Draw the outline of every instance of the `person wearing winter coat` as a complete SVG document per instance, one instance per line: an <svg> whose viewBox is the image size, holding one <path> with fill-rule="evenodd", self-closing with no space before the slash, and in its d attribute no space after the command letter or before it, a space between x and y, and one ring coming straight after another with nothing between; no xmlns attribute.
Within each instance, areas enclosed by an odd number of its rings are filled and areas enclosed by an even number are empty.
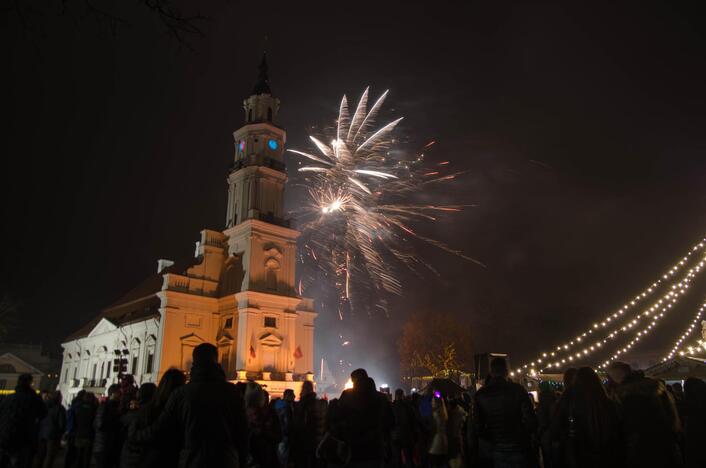
<svg viewBox="0 0 706 468"><path fill-rule="evenodd" d="M557 404L552 418L550 430L553 440L557 441L559 455L557 458L559 466L578 468L607 467L622 467L620 424L617 405L607 395L597 374L589 367L581 367L576 374L573 386L563 394Z"/></svg>
<svg viewBox="0 0 706 468"><path fill-rule="evenodd" d="M157 387L154 383L143 383L140 387L136 395L137 400L134 407L125 414L122 415L120 419L123 433L121 438L124 442L121 449L120 464L120 468L135 468L139 466L142 453L142 447L138 444L128 439L129 432L137 425L140 415L140 410L150 403L156 393Z"/></svg>
<svg viewBox="0 0 706 468"><path fill-rule="evenodd" d="M274 410L267 403L268 396L256 382L248 382L245 394L245 403L249 435L250 465L261 468L278 466L279 461L278 454L278 446L282 439L282 435L279 420Z"/></svg>
<svg viewBox="0 0 706 468"><path fill-rule="evenodd" d="M299 400L294 407L290 434L291 446L291 458L297 468L314 468L319 465L316 456L316 450L324 435L326 412L326 402L318 399L313 387L313 383L309 381L304 381L302 387Z"/></svg>
<svg viewBox="0 0 706 468"><path fill-rule="evenodd" d="M128 435L126 443L130 444L132 451L127 458L130 467L149 468L158 466L173 467L179 466L179 445L175 446L174 442L179 440L180 436L178 428L174 427L165 429L169 432L162 438L153 440L149 443L140 443L135 440L135 435L142 429L153 427L160 417L173 393L186 384L186 377L181 370L172 368L166 371L160 380L155 397L147 404L139 409L136 423L128 427Z"/></svg>
<svg viewBox="0 0 706 468"><path fill-rule="evenodd" d="M56 455L60 448L61 444L61 439L66 428L66 411L61 403L61 393L57 391L49 394L46 402L47 406L47 414L41 421L39 427L39 440L38 451L33 465L37 468L49 468L53 466Z"/></svg>
<svg viewBox="0 0 706 468"><path fill-rule="evenodd" d="M387 398L376 390L374 381L369 377L364 369L358 369L351 373L353 388L343 392L338 402L334 418L329 422L332 429L332 435L346 443L350 450L350 462L348 466L352 468L374 466L378 466L384 462L386 453L385 442L387 436L394 426L394 416Z"/></svg>
<svg viewBox="0 0 706 468"><path fill-rule="evenodd" d="M485 386L477 391L473 412L473 432L476 439L473 443L478 444L480 439L484 439L490 446L491 457L495 466L520 467L532 466L533 458L531 451L531 436L536 428L536 418L531 400L524 388L520 385L509 381L507 363L504 358L495 358L491 361L490 374Z"/></svg>
<svg viewBox="0 0 706 468"><path fill-rule="evenodd" d="M687 468L706 467L706 452L704 449L704 441L706 441L706 382L696 378L689 378L685 380L684 389L684 422L685 444L685 460Z"/></svg>
<svg viewBox="0 0 706 468"><path fill-rule="evenodd" d="M620 406L625 450L625 466L631 468L675 468L683 465L679 441L681 426L674 400L663 382L646 377L640 372L634 372L628 364L620 362L613 362L608 369L608 375L614 383L614 398Z"/></svg>
<svg viewBox="0 0 706 468"><path fill-rule="evenodd" d="M293 413L294 400L295 398L293 389L285 389L282 399L276 399L271 403L278 418L282 436L281 442L279 444L277 450L280 466L286 468L289 464L291 440L290 441L291 424Z"/></svg>
<svg viewBox="0 0 706 468"><path fill-rule="evenodd" d="M0 467L10 466L14 468L29 468L36 450L39 422L46 414L46 407L31 385L34 377L30 374L23 374L19 376L17 385L15 389L15 393L8 396L0 404Z"/></svg>
<svg viewBox="0 0 706 468"><path fill-rule="evenodd" d="M392 448L393 466L406 467L414 467L414 449L416 441L416 418L414 410L410 402L406 401L403 389L397 389L395 392L395 399L392 405L392 411L394 415L394 427L392 431Z"/></svg>
<svg viewBox="0 0 706 468"><path fill-rule="evenodd" d="M539 385L537 413L537 421L538 423L537 436L544 464L544 468L553 468L555 456L550 429L552 418L556 404L558 400L557 393L549 381L542 381ZM575 378L575 374L572 378Z"/></svg>
<svg viewBox="0 0 706 468"><path fill-rule="evenodd" d="M236 386L226 380L225 374L219 364L217 348L210 343L203 343L195 348L192 355L192 365L189 383L175 390L154 424L136 431L130 436L133 440L150 445L155 444L171 444L172 450L179 451L179 466L185 468L233 468L246 467L248 432L242 397Z"/></svg>
<svg viewBox="0 0 706 468"><path fill-rule="evenodd" d="M95 435L93 449L95 457L97 468L117 468L119 464L122 442L122 425L120 420L121 414L121 392L119 384L112 384L108 390L108 399L102 404L98 408L94 422Z"/></svg>
<svg viewBox="0 0 706 468"><path fill-rule="evenodd" d="M83 396L75 408L73 421L74 431L74 443L76 450L76 468L89 468L95 433L94 428L94 422L98 405L95 395L89 392L84 392Z"/></svg>
<svg viewBox="0 0 706 468"><path fill-rule="evenodd" d="M73 399L66 413L66 452L64 460L64 467L69 468L73 467L77 459L77 449L75 443L75 433L76 425L75 418L76 410L84 400L85 390L80 390Z"/></svg>

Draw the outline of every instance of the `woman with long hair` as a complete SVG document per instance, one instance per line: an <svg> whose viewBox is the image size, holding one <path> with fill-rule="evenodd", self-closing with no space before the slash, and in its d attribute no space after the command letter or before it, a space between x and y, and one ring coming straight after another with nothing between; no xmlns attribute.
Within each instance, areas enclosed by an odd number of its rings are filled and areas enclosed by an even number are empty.
<svg viewBox="0 0 706 468"><path fill-rule="evenodd" d="M185 375L181 370L172 368L166 371L160 380L156 393L150 402L140 408L136 422L128 428L128 443L136 442L135 447L136 452L128 459L127 463L123 464L123 468L130 468L164 466L178 466L179 454L178 442L179 438L176 433L169 437L162 437L158 438L148 435L149 443L142 440L135 440L136 433L142 429L152 427L161 414L170 398L179 388L185 385L186 381Z"/></svg>
<svg viewBox="0 0 706 468"><path fill-rule="evenodd" d="M552 422L552 436L559 441L562 461L568 468L584 468L600 466L604 467L621 466L619 437L620 433L618 411L613 401L609 399L601 382L594 370L589 367L581 367L576 373L573 383L559 401Z"/></svg>

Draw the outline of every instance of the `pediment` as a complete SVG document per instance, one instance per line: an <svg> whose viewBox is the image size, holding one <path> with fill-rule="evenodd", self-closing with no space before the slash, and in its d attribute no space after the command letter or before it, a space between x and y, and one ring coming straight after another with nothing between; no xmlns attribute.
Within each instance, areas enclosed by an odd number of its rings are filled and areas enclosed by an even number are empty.
<svg viewBox="0 0 706 468"><path fill-rule="evenodd" d="M95 336L117 330L117 326L109 320L103 317L98 323L91 331L88 335L90 337Z"/></svg>
<svg viewBox="0 0 706 468"><path fill-rule="evenodd" d="M195 347L196 346L204 342L203 338L202 338L194 333L193 333L180 337L180 339L182 344L191 345Z"/></svg>
<svg viewBox="0 0 706 468"><path fill-rule="evenodd" d="M218 345L228 345L232 343L234 341L232 337L226 332L222 332L220 337L217 340Z"/></svg>
<svg viewBox="0 0 706 468"><path fill-rule="evenodd" d="M280 347L283 342L282 338L281 338L276 335L272 333L264 333L259 339L259 343L263 346L276 347Z"/></svg>
<svg viewBox="0 0 706 468"><path fill-rule="evenodd" d="M10 365L16 371L13 373L23 373L42 374L42 372L35 367L13 354L8 352L0 356L0 365Z"/></svg>

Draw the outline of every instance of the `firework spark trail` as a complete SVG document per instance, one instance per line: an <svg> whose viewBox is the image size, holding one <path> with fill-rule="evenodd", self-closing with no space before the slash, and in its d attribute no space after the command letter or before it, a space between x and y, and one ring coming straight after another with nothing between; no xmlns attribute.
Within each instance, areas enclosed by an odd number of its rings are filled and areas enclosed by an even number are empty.
<svg viewBox="0 0 706 468"><path fill-rule="evenodd" d="M339 295L339 317L343 319L345 309L350 306L352 285L371 288L377 293L401 294L402 286L389 259L394 259L414 272L417 265L421 265L436 273L429 263L418 258L408 240L416 239L467 260L480 264L474 259L440 241L424 236L411 226L415 222L436 222L435 213L456 212L469 205L411 204L408 200L409 196L418 194L429 184L452 180L461 173L442 174L437 170L422 166L423 154L413 160L402 160L391 156L392 132L403 118L399 118L375 129L375 121L388 93L384 92L368 111L369 88L366 87L351 116L347 97L342 97L334 137L328 145L320 138L309 136L318 153L293 149L289 151L308 160L307 164L298 170L306 176L306 183L312 204L304 208L304 222L301 228L307 251L326 275L334 276ZM424 145L425 150L436 143L432 141ZM438 166L448 165L447 160Z"/></svg>

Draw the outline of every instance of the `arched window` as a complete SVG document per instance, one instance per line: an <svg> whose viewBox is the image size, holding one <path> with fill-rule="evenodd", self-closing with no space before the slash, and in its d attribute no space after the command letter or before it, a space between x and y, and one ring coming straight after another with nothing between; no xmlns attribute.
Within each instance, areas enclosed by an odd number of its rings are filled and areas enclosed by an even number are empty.
<svg viewBox="0 0 706 468"><path fill-rule="evenodd" d="M149 374L153 373L154 369L154 361L156 345L156 338L152 335L150 335L147 340L146 348L147 352L146 356L145 373Z"/></svg>
<svg viewBox="0 0 706 468"><path fill-rule="evenodd" d="M273 108L269 107L267 113L267 119L268 121L272 121L273 114L272 109Z"/></svg>
<svg viewBox="0 0 706 468"><path fill-rule="evenodd" d="M135 338L131 344L131 348L130 353L132 361L130 371L133 376L136 376L138 373L138 371L140 348L141 343L139 339Z"/></svg>

